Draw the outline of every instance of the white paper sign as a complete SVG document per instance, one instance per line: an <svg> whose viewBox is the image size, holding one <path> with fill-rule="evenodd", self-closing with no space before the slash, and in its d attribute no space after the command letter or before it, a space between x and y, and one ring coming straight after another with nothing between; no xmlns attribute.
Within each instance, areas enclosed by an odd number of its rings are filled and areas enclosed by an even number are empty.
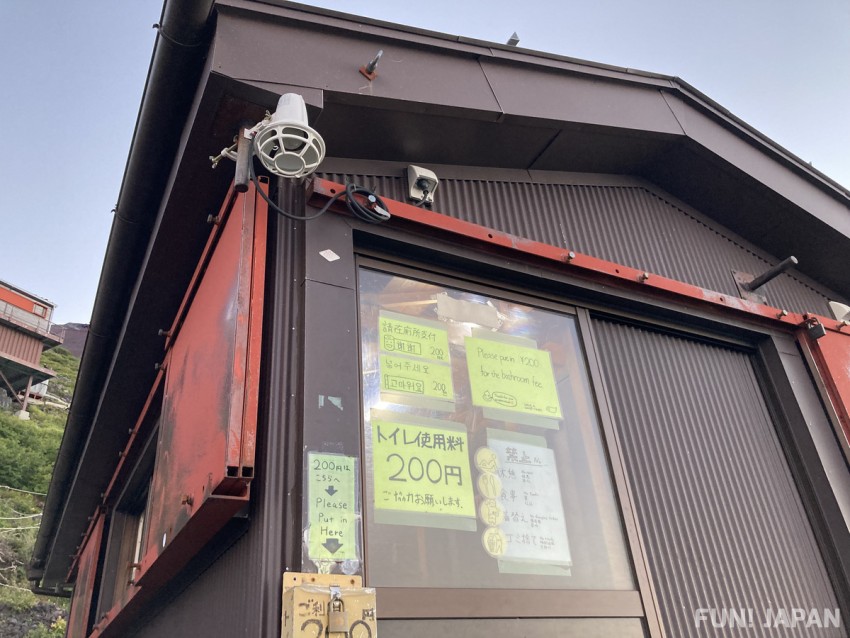
<svg viewBox="0 0 850 638"><path fill-rule="evenodd" d="M490 429L488 433L488 447L495 452L498 458L498 469L496 473L501 480L502 489L499 501L504 511L504 521L499 525L506 538L506 549L500 560L568 566L572 564L554 452L545 446L545 441L540 437L525 436L529 439L540 439L543 445L535 445L522 440L523 436Z"/></svg>

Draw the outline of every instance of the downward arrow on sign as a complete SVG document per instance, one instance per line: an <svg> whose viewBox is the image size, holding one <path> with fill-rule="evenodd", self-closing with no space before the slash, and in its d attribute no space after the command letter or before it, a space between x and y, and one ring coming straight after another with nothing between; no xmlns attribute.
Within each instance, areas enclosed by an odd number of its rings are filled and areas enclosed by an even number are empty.
<svg viewBox="0 0 850 638"><path fill-rule="evenodd" d="M333 486L329 486L325 491L330 495L332 496L339 490L336 490Z"/></svg>
<svg viewBox="0 0 850 638"><path fill-rule="evenodd" d="M335 538L328 538L323 545L331 554L335 554L343 545Z"/></svg>

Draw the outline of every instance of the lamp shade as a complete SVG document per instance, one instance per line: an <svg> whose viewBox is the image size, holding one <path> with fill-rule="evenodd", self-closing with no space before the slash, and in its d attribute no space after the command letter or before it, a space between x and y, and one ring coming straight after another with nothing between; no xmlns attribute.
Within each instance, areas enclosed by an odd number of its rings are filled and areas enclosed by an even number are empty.
<svg viewBox="0 0 850 638"><path fill-rule="evenodd" d="M309 126L306 107L302 96L292 93L281 95L276 109L270 120L256 135L254 139L255 154L270 173L284 177L296 178L308 175L315 171L325 156L325 144L320 135Z"/></svg>

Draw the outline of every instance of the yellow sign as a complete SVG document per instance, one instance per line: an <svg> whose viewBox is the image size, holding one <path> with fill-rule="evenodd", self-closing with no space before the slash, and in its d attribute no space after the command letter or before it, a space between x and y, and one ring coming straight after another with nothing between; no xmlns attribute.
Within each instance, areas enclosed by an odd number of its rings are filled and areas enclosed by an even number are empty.
<svg viewBox="0 0 850 638"><path fill-rule="evenodd" d="M561 418L562 414L549 352L543 350L494 340L468 337L465 342L473 405L557 419Z"/></svg>
<svg viewBox="0 0 850 638"><path fill-rule="evenodd" d="M382 310L379 317L380 349L386 352L448 363L450 359L448 335L447 330L435 322L424 320L418 321L414 318Z"/></svg>
<svg viewBox="0 0 850 638"><path fill-rule="evenodd" d="M482 541L485 551L493 557L497 558L503 555L507 548L507 539L505 535L499 527L488 527L482 535Z"/></svg>
<svg viewBox="0 0 850 638"><path fill-rule="evenodd" d="M381 391L453 401L454 397L451 369L449 365L427 361L381 354L380 359L381 381Z"/></svg>
<svg viewBox="0 0 850 638"><path fill-rule="evenodd" d="M505 513L504 509L496 499L484 499L479 506L479 517L484 523L491 527L499 526L505 521Z"/></svg>
<svg viewBox="0 0 850 638"><path fill-rule="evenodd" d="M356 457L310 452L308 456L308 474L309 524L309 557L313 560L339 561L357 558L356 533L356 519L357 515L355 497L356 483Z"/></svg>
<svg viewBox="0 0 850 638"><path fill-rule="evenodd" d="M398 512L469 517L476 517L475 501L469 459L467 432L462 426L446 423L446 427L393 422L372 417L372 441L375 509Z"/></svg>

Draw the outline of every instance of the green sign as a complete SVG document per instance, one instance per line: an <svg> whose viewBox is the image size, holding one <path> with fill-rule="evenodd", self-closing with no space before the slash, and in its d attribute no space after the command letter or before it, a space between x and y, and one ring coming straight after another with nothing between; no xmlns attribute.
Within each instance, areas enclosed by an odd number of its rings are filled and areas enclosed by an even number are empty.
<svg viewBox="0 0 850 638"><path fill-rule="evenodd" d="M550 356L547 351L500 341L471 337L465 339L467 361L473 405L556 419L562 418L562 414Z"/></svg>
<svg viewBox="0 0 850 638"><path fill-rule="evenodd" d="M356 485L356 457L310 452L308 458L309 557L313 560L339 561L357 558L356 529L356 520L357 516L355 495Z"/></svg>
<svg viewBox="0 0 850 638"><path fill-rule="evenodd" d="M380 359L381 383L380 387L382 392L387 392L441 399L453 401L454 397L451 369L449 365L427 361L381 354Z"/></svg>
<svg viewBox="0 0 850 638"><path fill-rule="evenodd" d="M470 517L476 517L474 490L470 468L467 432L462 425L446 422L435 422L427 424L401 423L377 418L373 415L371 422L375 509L415 514Z"/></svg>
<svg viewBox="0 0 850 638"><path fill-rule="evenodd" d="M384 352L448 363L450 359L448 335L447 331L440 323L385 311L381 311L379 321L380 349Z"/></svg>

